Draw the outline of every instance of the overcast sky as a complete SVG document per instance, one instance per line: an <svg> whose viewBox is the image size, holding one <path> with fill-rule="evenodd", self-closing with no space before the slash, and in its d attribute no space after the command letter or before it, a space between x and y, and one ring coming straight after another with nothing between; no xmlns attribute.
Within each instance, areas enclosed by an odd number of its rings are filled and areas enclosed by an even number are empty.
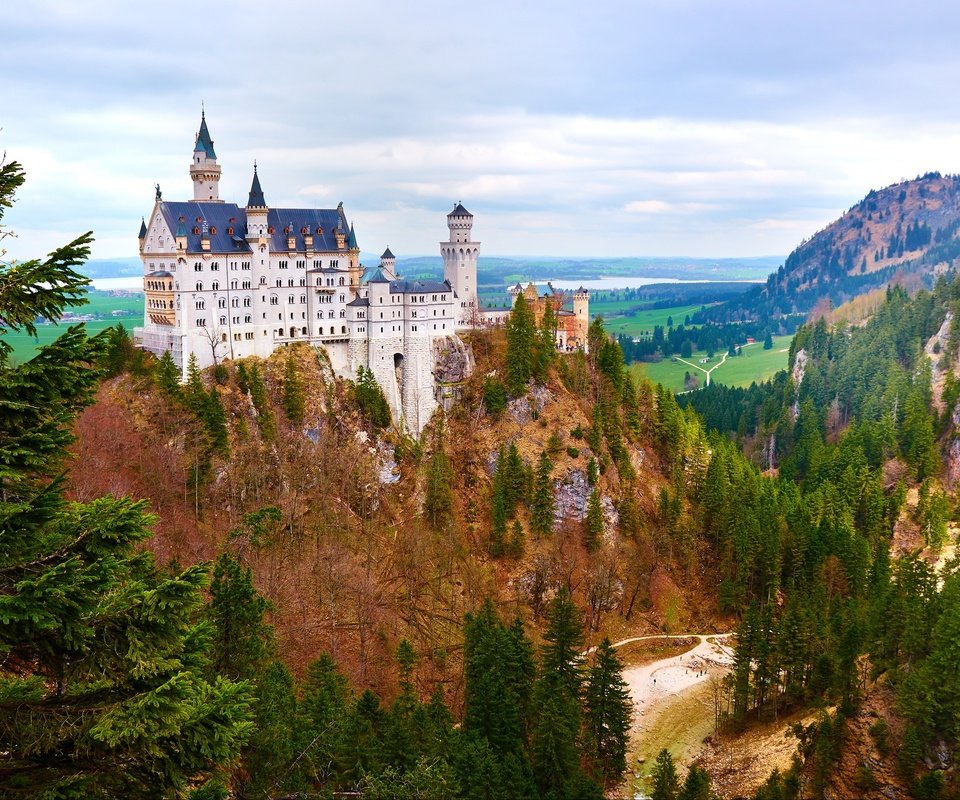
<svg viewBox="0 0 960 800"><path fill-rule="evenodd" d="M90 228L96 233L95 257L136 256L140 217L150 212L157 181L165 199L192 199L188 168L203 101L222 172L221 198L245 204L255 158L270 206L344 206L365 252L390 246L397 255L437 254L447 212L459 200L476 215L474 231L486 254L594 256L642 255L737 256L784 254L873 189L931 170L960 173L960 3L714 0L404 2L355 0L336 2L171 0L150 4L100 0L9 0L4 5L4 44L0 52L0 147L27 169L27 183L4 221L19 237L5 242L9 257L35 257Z"/></svg>

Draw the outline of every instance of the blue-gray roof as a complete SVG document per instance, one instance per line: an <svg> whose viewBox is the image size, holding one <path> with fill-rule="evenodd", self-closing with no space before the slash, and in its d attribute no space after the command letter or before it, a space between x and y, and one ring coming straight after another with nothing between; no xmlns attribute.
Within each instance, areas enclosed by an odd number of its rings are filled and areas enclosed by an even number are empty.
<svg viewBox="0 0 960 800"><path fill-rule="evenodd" d="M359 249L357 238L355 233L353 224L351 222L347 243L348 248L353 249Z"/></svg>
<svg viewBox="0 0 960 800"><path fill-rule="evenodd" d="M390 282L390 293L397 294L439 292L446 292L451 291L451 286L446 281L442 282L431 280L396 280Z"/></svg>
<svg viewBox="0 0 960 800"><path fill-rule="evenodd" d="M194 152L205 152L207 157L215 160L216 156L213 145L213 141L210 136L205 119L205 114L203 111L200 128L198 133Z"/></svg>
<svg viewBox="0 0 960 800"><path fill-rule="evenodd" d="M191 201L185 202L173 202L161 201L160 211L171 230L176 230L181 216L185 218L188 253L204 252L199 244L205 222L209 235L211 253L250 252L250 247L244 239L246 228L246 210L235 204ZM342 219L342 211L338 209L268 209L267 223L273 230L270 247L273 252L289 250L287 228L292 229L296 250L305 251L303 229L313 236L313 250L318 251L337 251L334 231ZM234 233L227 232L231 227Z"/></svg>
<svg viewBox="0 0 960 800"><path fill-rule="evenodd" d="M458 202L451 213L447 216L464 216L471 217L473 216L462 204Z"/></svg>
<svg viewBox="0 0 960 800"><path fill-rule="evenodd" d="M144 276L148 278L169 277L173 277L172 273L168 271L164 270L159 270L148 273Z"/></svg>
<svg viewBox="0 0 960 800"><path fill-rule="evenodd" d="M367 282L370 283L389 283L391 282L383 273L382 269L378 268Z"/></svg>
<svg viewBox="0 0 960 800"><path fill-rule="evenodd" d="M365 297L361 297L357 296L353 300L346 304L348 306L369 306L369 299Z"/></svg>
<svg viewBox="0 0 960 800"><path fill-rule="evenodd" d="M388 246L382 255L380 259L395 259L395 256L391 251Z"/></svg>
<svg viewBox="0 0 960 800"><path fill-rule="evenodd" d="M147 229L145 223L145 221L142 217L141 226L138 238L140 239L144 239L147 233Z"/></svg>

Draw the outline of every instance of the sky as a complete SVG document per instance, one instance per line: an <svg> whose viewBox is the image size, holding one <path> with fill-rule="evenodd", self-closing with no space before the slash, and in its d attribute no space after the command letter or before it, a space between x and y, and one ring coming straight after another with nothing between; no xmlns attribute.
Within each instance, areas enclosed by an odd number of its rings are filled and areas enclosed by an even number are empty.
<svg viewBox="0 0 960 800"><path fill-rule="evenodd" d="M192 199L188 167L203 106L221 167L220 198L245 205L255 159L268 205L283 207L344 207L365 253L390 247L398 256L436 254L446 231L444 215L459 201L475 214L474 238L482 242L481 255L739 257L786 254L873 189L932 170L960 173L960 47L960 4L947 2L711 0L405 2L256 0L135 3L105 0L9 0L4 5L4 45L0 52L0 149L24 166L28 180L4 218L6 259L36 257L92 228L95 258L135 256L141 216L151 213L156 182L167 200Z"/></svg>

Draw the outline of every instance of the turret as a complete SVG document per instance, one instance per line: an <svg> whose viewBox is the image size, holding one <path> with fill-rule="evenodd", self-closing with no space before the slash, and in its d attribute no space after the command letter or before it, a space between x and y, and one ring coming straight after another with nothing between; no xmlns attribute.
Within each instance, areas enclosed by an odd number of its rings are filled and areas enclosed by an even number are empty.
<svg viewBox="0 0 960 800"><path fill-rule="evenodd" d="M205 119L205 113L202 112L201 124L197 135L192 159L190 167L190 175L194 185L194 200L198 202L223 202L219 199L218 188L221 170L217 162L212 140Z"/></svg>
<svg viewBox="0 0 960 800"><path fill-rule="evenodd" d="M185 252L187 247L187 231L185 223L185 216L179 215L178 224L175 235L176 248L179 253Z"/></svg>
<svg viewBox="0 0 960 800"><path fill-rule="evenodd" d="M248 242L266 238L268 233L267 206L258 176L256 161L254 163L254 171L246 209L247 226L246 237Z"/></svg>
<svg viewBox="0 0 960 800"><path fill-rule="evenodd" d="M588 341L589 319L589 291L581 285L574 293L573 298L573 308L576 321L577 333L580 343L584 351L587 351Z"/></svg>
<svg viewBox="0 0 960 800"><path fill-rule="evenodd" d="M390 280L394 280L397 278L395 265L395 256L388 247L381 256L379 267L383 274L387 276Z"/></svg>
<svg viewBox="0 0 960 800"><path fill-rule="evenodd" d="M147 229L145 224L145 220L142 216L141 226L138 237L139 241L139 247L141 254L143 251L144 245L147 233Z"/></svg>
<svg viewBox="0 0 960 800"><path fill-rule="evenodd" d="M476 277L480 243L472 241L473 215L458 202L447 216L449 236L448 241L439 243L444 263L444 277L452 286L456 296L455 303L456 323L458 327L465 327L472 324L477 305L476 295L477 285Z"/></svg>

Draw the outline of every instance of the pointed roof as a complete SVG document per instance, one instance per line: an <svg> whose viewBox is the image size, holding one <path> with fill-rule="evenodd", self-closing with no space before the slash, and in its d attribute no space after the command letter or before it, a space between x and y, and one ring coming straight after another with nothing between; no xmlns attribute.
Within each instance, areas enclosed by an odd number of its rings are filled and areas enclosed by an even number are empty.
<svg viewBox="0 0 960 800"><path fill-rule="evenodd" d="M373 275L368 281L368 283L391 283L390 279L385 276L382 269L378 268Z"/></svg>
<svg viewBox="0 0 960 800"><path fill-rule="evenodd" d="M187 237L187 230L185 224L185 218L183 215L179 215L178 225L175 236L178 237Z"/></svg>
<svg viewBox="0 0 960 800"><path fill-rule="evenodd" d="M247 207L266 208L266 203L258 176L256 162L254 165L254 171Z"/></svg>
<svg viewBox="0 0 960 800"><path fill-rule="evenodd" d="M348 248L353 249L359 249L359 248L353 224L351 223L347 242Z"/></svg>
<svg viewBox="0 0 960 800"><path fill-rule="evenodd" d="M381 260L390 259L395 259L394 255L388 247L381 256Z"/></svg>
<svg viewBox="0 0 960 800"><path fill-rule="evenodd" d="M142 216L141 226L138 238L142 240L146 237L147 231L144 218Z"/></svg>
<svg viewBox="0 0 960 800"><path fill-rule="evenodd" d="M458 202L451 213L447 216L460 216L473 217L473 215L461 204L463 203Z"/></svg>
<svg viewBox="0 0 960 800"><path fill-rule="evenodd" d="M210 136L205 119L205 112L202 112L201 125L198 133L194 152L204 152L208 158L215 160L216 156L213 145L213 141Z"/></svg>
<svg viewBox="0 0 960 800"><path fill-rule="evenodd" d="M578 294L589 294L589 292L582 284L576 291L575 293Z"/></svg>

